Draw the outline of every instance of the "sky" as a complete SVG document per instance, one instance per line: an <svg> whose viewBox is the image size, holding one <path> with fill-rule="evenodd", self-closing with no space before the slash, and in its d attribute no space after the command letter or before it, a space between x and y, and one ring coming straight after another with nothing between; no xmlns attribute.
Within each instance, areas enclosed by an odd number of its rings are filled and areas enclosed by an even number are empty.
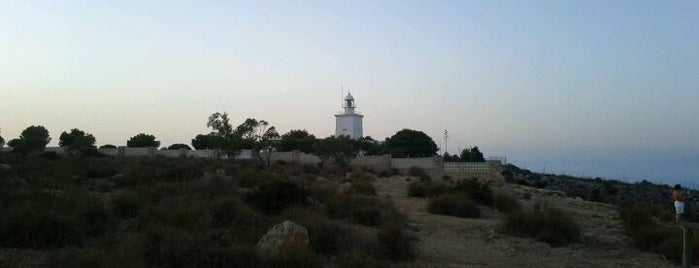
<svg viewBox="0 0 699 268"><path fill-rule="evenodd" d="M515 165L540 172L636 181L643 179L661 183L699 182L699 1L225 1L0 1L0 135L9 141L30 125L42 125L49 129L54 147L62 131L79 128L95 135L98 144L124 145L129 137L142 132L155 135L165 145L190 142L195 135L208 132L206 118L214 112L228 112L235 125L250 117L267 120L283 134L292 129L305 129L320 138L334 134L334 113L341 111L342 90L350 89L357 101L357 110L364 115L364 134L382 140L405 128L423 131L451 154L475 145L487 156L503 156ZM447 143L442 136L445 128L450 133Z"/></svg>

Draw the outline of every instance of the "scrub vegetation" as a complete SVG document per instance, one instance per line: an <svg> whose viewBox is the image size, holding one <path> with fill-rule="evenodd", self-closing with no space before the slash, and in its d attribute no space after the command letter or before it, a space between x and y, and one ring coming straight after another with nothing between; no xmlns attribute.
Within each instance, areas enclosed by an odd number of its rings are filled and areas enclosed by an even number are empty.
<svg viewBox="0 0 699 268"><path fill-rule="evenodd" d="M145 158L123 159L107 157L47 156L43 154L24 154L2 153L0 159L6 166L0 170L0 248L34 252L28 259L1 258L0 266L13 267L31 259L52 267L317 267L329 265L350 266L389 266L397 261L411 261L414 257L413 241L407 232L407 220L391 203L377 199L373 185L375 175L363 170L351 170L350 188L342 188L348 182L344 173L338 177L338 167L276 163L270 168L257 161L233 161L175 158ZM307 229L310 241L309 250L272 258L256 255L254 249L256 244L270 228L285 220L291 220Z"/></svg>

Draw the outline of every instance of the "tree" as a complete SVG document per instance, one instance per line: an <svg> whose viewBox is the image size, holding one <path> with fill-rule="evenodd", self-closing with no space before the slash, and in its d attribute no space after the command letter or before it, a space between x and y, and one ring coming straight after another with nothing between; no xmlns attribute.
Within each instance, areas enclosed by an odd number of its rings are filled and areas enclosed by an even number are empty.
<svg viewBox="0 0 699 268"><path fill-rule="evenodd" d="M365 136L367 137L362 137L356 140L353 140L354 143L356 148L361 151L366 155L376 155L380 154L383 148L382 144L375 140L370 136Z"/></svg>
<svg viewBox="0 0 699 268"><path fill-rule="evenodd" d="M234 134L230 121L226 112L223 113L217 112L208 117L207 127L214 129L214 134L219 136L226 137L230 136Z"/></svg>
<svg viewBox="0 0 699 268"><path fill-rule="evenodd" d="M271 152L275 149L277 144L279 143L280 137L275 127L270 125L266 120L259 120L252 118L248 118L243 123L236 127L235 132L237 136L241 138L242 148L252 149L253 153L257 155L261 162L265 162L261 154L264 153L268 167L270 164Z"/></svg>
<svg viewBox="0 0 699 268"><path fill-rule="evenodd" d="M75 128L68 133L63 131L59 138L59 146L66 148L66 152L70 155L87 155L95 152L96 148L94 145L96 141L95 137L91 134Z"/></svg>
<svg viewBox="0 0 699 268"><path fill-rule="evenodd" d="M152 135L148 134L140 133L135 136L130 138L127 142L127 147L137 147L135 148L142 147L159 147L160 143L160 141L156 141L156 137Z"/></svg>
<svg viewBox="0 0 699 268"><path fill-rule="evenodd" d="M220 149L227 153L229 158L234 158L240 147L240 138L234 131L227 113L217 112L208 117L207 126L214 130L208 134L198 134L192 141L192 146L196 149Z"/></svg>
<svg viewBox="0 0 699 268"><path fill-rule="evenodd" d="M178 143L180 144L173 144L168 147L167 148L167 149L172 150L178 150L182 149L187 150L191 150L191 147L185 144Z"/></svg>
<svg viewBox="0 0 699 268"><path fill-rule="evenodd" d="M0 138L0 148L4 147L5 143L5 141L3 137L1 135Z"/></svg>
<svg viewBox="0 0 699 268"><path fill-rule="evenodd" d="M105 144L107 145L103 145L98 148L100 149L116 149L117 147L117 146L110 144Z"/></svg>
<svg viewBox="0 0 699 268"><path fill-rule="evenodd" d="M485 160L482 153L480 152L478 146L473 146L475 147L463 149L460 155L460 161L463 162L485 162Z"/></svg>
<svg viewBox="0 0 699 268"><path fill-rule="evenodd" d="M213 149L222 149L226 148L226 142L224 137L212 133L210 134L199 134L193 139L191 143L194 148L198 150Z"/></svg>
<svg viewBox="0 0 699 268"><path fill-rule="evenodd" d="M447 152L445 152L442 157L445 162L459 162L460 160L459 155L453 154L455 155L451 155Z"/></svg>
<svg viewBox="0 0 699 268"><path fill-rule="evenodd" d="M265 159L262 159L262 156L260 154L260 161L266 161L267 166L270 167L271 165L271 155L273 151L275 151L280 139L280 136L276 130L277 129L273 126L264 131L264 132L256 144L256 148L261 152L264 152Z"/></svg>
<svg viewBox="0 0 699 268"><path fill-rule="evenodd" d="M29 153L43 150L50 141L49 133L47 129L42 126L35 126L33 125L23 130L19 138L20 139L14 139L9 142L8 145L12 146L14 151L21 153Z"/></svg>
<svg viewBox="0 0 699 268"><path fill-rule="evenodd" d="M338 137L332 136L319 140L314 146L314 151L316 155L322 159L323 163L325 163L330 160L333 160L334 162L344 166L348 165L350 160L356 155L357 151L352 141L348 136L343 135Z"/></svg>
<svg viewBox="0 0 699 268"><path fill-rule="evenodd" d="M428 135L421 131L406 129L402 129L392 136L386 139L385 143L385 147L383 151L390 154L394 157L400 158L407 157L429 157L434 156L439 149L434 141Z"/></svg>
<svg viewBox="0 0 699 268"><path fill-rule="evenodd" d="M257 143L266 133L269 129L275 127L270 127L268 122L264 120L257 120L253 118L248 118L242 123L236 127L235 132L242 140L242 144L243 148L248 149L255 149ZM276 132L276 130L273 131Z"/></svg>
<svg viewBox="0 0 699 268"><path fill-rule="evenodd" d="M313 145L317 141L316 137L305 130L292 130L282 135L281 136L280 141L277 148L280 151L289 151L298 150L305 153L313 153Z"/></svg>

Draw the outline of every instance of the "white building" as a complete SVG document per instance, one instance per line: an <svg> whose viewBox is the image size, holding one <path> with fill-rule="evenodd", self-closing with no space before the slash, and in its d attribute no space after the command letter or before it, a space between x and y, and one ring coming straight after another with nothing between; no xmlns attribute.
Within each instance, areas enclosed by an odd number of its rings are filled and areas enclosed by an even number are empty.
<svg viewBox="0 0 699 268"><path fill-rule="evenodd" d="M362 120L363 116L355 111L356 106L352 95L348 93L343 104L344 112L342 113L335 114L336 120L336 132L335 137L343 135L349 136L352 139L358 139L363 137Z"/></svg>

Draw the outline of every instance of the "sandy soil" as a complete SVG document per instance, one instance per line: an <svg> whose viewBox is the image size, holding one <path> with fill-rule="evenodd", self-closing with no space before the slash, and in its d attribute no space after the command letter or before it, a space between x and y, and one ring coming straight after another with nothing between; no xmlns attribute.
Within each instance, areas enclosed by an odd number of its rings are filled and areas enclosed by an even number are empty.
<svg viewBox="0 0 699 268"><path fill-rule="evenodd" d="M409 182L403 177L394 176L389 178L378 178L376 184L377 192L380 197L393 202L400 210L408 215L411 231L417 240L418 259L413 263L406 266L415 267L645 267L677 267L656 254L644 253L632 248L630 239L622 234L621 223L615 209L609 205L558 196L555 192L516 185L506 185L496 189L510 192L514 196L521 197L526 191L533 197L528 200L520 199L524 206L531 206L535 200L545 200L571 213L580 223L584 233L584 241L564 247L551 247L547 244L531 239L515 237L498 232L498 224L505 215L488 207L481 207L482 215L480 219L468 219L446 216L433 215L426 212L427 199L407 197L407 186Z"/></svg>

